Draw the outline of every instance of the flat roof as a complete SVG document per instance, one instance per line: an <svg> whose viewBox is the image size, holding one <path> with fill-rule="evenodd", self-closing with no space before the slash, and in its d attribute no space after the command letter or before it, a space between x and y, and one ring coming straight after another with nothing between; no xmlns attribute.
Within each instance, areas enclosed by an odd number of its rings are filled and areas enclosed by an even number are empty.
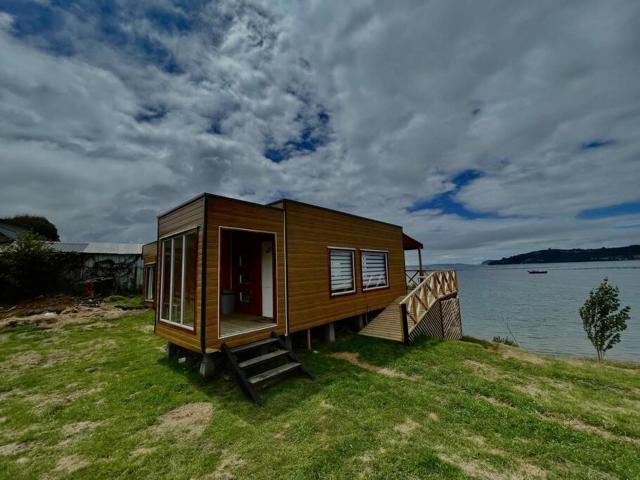
<svg viewBox="0 0 640 480"><path fill-rule="evenodd" d="M63 252L70 252L90 254L104 254L127 255L142 255L142 244L132 243L120 243L98 242L48 242L56 251Z"/></svg>

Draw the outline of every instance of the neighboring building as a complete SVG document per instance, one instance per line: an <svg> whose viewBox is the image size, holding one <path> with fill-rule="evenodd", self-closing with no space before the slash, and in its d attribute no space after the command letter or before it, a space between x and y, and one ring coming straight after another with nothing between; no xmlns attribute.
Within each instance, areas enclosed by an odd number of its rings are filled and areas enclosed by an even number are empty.
<svg viewBox="0 0 640 480"><path fill-rule="evenodd" d="M409 343L418 335L437 331L439 336L451 336L443 319L446 313L439 303L450 299L457 305L457 280L454 272L435 272L427 276L420 266L417 288L407 293L404 250L422 249L422 244L404 234L400 226L286 199L264 205L208 194L203 194L158 217L158 243L146 245L147 279L154 278L154 292L144 291L147 299L156 301L155 333L169 341L169 352L182 348L203 354L201 373L207 377L214 362L214 353L222 351L244 391L252 400L258 401L252 386L289 371L306 372L291 350L291 334L306 331L308 339L312 328L325 326L329 338L333 338L333 322L348 318L358 319L361 328L371 312L384 311L361 330L364 335ZM255 373L275 358L288 359L288 363ZM270 345L276 350L264 353Z"/></svg>
<svg viewBox="0 0 640 480"><path fill-rule="evenodd" d="M142 244L92 242L80 243L58 242L48 242L56 251L68 253L76 253L80 255L82 260L80 269L74 273L75 280L80 281L99 279L112 279L115 291L128 291L141 290L143 285L143 273Z"/></svg>
<svg viewBox="0 0 640 480"><path fill-rule="evenodd" d="M142 253L144 270L143 275L143 297L146 304L151 307L155 306L155 293L156 273L157 251L157 242L151 242L142 246Z"/></svg>
<svg viewBox="0 0 640 480"><path fill-rule="evenodd" d="M5 222L0 222L0 245L10 243L14 241L22 234L29 231L23 228L12 225Z"/></svg>

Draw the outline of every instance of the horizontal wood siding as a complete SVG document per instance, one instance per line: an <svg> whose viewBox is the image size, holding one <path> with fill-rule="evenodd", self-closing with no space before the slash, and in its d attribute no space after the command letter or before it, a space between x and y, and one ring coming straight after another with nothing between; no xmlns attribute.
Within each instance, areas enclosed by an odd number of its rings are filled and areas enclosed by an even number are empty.
<svg viewBox="0 0 640 480"><path fill-rule="evenodd" d="M273 330L280 334L285 334L285 303L284 240L283 211L279 209L221 197L212 196L208 197L208 217L207 221L208 229L206 283L206 346L208 351L213 351L219 349L223 341L228 345L244 344L270 336L272 329L265 330L236 337L232 337L221 340L218 339L218 252L219 230L220 226L252 230L275 232L276 236L277 307L277 314L278 324Z"/></svg>
<svg viewBox="0 0 640 480"><path fill-rule="evenodd" d="M143 245L142 250L143 262L145 265L151 263L155 263L157 256L157 242L152 242L147 244Z"/></svg>
<svg viewBox="0 0 640 480"><path fill-rule="evenodd" d="M404 252L402 244L402 231L401 227L288 201L285 208L287 225L289 326L291 333L370 311L384 308L399 296L406 293L404 279ZM338 296L330 296L328 246L355 248L355 265L356 293ZM388 250L389 288L366 291L362 291L360 249Z"/></svg>
<svg viewBox="0 0 640 480"><path fill-rule="evenodd" d="M204 197L199 197L191 202L160 217L158 223L159 243L161 238L182 232L192 228L198 228L197 261L196 283L195 322L195 331L191 331L159 321L160 308L156 308L156 334L170 342L196 352L201 352L200 342L201 294L202 252L204 216ZM156 270L156 298L159 303L161 273L160 258L158 258Z"/></svg>

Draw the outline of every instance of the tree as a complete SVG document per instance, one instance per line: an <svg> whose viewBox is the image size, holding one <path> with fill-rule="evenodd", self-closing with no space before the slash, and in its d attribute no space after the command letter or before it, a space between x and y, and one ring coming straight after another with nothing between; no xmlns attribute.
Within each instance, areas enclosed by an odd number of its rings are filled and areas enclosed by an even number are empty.
<svg viewBox="0 0 640 480"><path fill-rule="evenodd" d="M19 297L27 298L46 292L49 287L57 282L57 268L55 255L56 253L49 244L38 235L31 232L26 232L20 236L12 243L2 251L2 264L4 272L4 280L17 292Z"/></svg>
<svg viewBox="0 0 640 480"><path fill-rule="evenodd" d="M621 334L627 327L626 323L629 319L630 306L620 309L619 292L618 287L608 283L608 279L606 277L597 288L591 291L583 306L579 310L587 336L595 348L599 362L604 359L605 352L621 341Z"/></svg>
<svg viewBox="0 0 640 480"><path fill-rule="evenodd" d="M0 219L0 221L9 224L25 229L41 236L46 240L53 241L59 241L59 235L56 226L43 216L27 215L17 215L12 217Z"/></svg>

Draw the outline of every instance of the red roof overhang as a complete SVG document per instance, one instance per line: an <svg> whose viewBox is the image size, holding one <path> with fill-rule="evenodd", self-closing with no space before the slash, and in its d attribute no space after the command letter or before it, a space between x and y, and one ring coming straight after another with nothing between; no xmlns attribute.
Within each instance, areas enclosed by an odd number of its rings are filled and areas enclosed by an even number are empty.
<svg viewBox="0 0 640 480"><path fill-rule="evenodd" d="M416 250L424 248L422 243L403 233L403 248L405 251L408 250Z"/></svg>

